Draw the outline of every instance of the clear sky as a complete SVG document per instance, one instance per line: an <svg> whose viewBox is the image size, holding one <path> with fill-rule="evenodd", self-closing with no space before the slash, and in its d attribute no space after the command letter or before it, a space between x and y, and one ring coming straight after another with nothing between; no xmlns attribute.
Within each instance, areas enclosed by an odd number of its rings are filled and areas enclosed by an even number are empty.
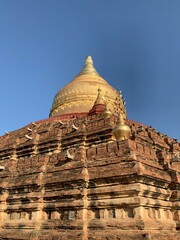
<svg viewBox="0 0 180 240"><path fill-rule="evenodd" d="M1 108L0 129L0 136L6 131L11 131L22 127L33 121L47 118L55 93L72 79L79 72L83 65L86 56L91 55L97 70L114 88L120 88L127 103L128 118L152 126L162 133L167 134L171 137L180 139L180 20L180 0L174 0L54 0L0 0L0 104Z"/></svg>

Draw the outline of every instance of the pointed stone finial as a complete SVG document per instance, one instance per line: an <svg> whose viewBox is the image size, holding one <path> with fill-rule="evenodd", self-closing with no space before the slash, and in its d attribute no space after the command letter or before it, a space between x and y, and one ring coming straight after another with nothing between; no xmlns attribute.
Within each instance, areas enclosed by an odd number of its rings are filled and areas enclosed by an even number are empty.
<svg viewBox="0 0 180 240"><path fill-rule="evenodd" d="M94 103L94 106L100 104L106 105L106 103L102 95L101 90L102 89L98 88L98 94L96 99Z"/></svg>
<svg viewBox="0 0 180 240"><path fill-rule="evenodd" d="M91 110L89 111L89 115L91 115L104 112L105 110L106 104L105 100L102 95L100 87L98 90L98 94L93 106Z"/></svg>
<svg viewBox="0 0 180 240"><path fill-rule="evenodd" d="M82 69L78 75L78 76L87 74L94 75L98 75L99 77L99 75L93 65L93 61L91 56L87 56L85 60L85 63Z"/></svg>
<svg viewBox="0 0 180 240"><path fill-rule="evenodd" d="M131 134L131 130L129 126L125 124L125 122L122 114L120 112L119 114L117 124L115 128L113 129L113 133L116 138L117 141L129 139L129 138Z"/></svg>
<svg viewBox="0 0 180 240"><path fill-rule="evenodd" d="M85 65L92 65L93 67L93 61L91 56L87 56L85 59Z"/></svg>

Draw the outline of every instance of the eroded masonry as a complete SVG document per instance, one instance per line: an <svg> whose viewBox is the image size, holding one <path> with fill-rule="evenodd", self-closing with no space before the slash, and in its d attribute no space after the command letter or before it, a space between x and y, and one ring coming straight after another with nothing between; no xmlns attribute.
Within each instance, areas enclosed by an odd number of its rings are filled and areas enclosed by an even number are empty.
<svg viewBox="0 0 180 240"><path fill-rule="evenodd" d="M150 127L127 119L125 106L122 94L110 86L95 70L91 57L87 57L83 69L72 81L56 94L48 119L34 122L18 130L6 134L0 138L0 182L1 186L0 201L0 239L17 240L67 240L116 240L139 240L143 239L164 240L171 239L176 240L180 239L180 143L175 139L170 138Z"/></svg>

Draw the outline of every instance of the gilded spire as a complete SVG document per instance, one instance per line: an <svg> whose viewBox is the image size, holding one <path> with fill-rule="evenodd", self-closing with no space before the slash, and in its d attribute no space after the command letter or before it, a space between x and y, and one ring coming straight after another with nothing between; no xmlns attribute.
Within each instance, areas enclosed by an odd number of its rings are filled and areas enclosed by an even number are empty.
<svg viewBox="0 0 180 240"><path fill-rule="evenodd" d="M124 119L121 113L119 111L118 118L117 125L122 126L126 125L125 124L125 123Z"/></svg>
<svg viewBox="0 0 180 240"><path fill-rule="evenodd" d="M96 99L94 103L94 106L100 104L105 105L106 103L102 95L100 87L98 90L98 94Z"/></svg>
<svg viewBox="0 0 180 240"><path fill-rule="evenodd" d="M110 109L109 110L106 102L106 105L105 110L102 114L102 115L104 118L108 118L112 116L112 113Z"/></svg>
<svg viewBox="0 0 180 240"><path fill-rule="evenodd" d="M89 115L91 115L104 112L105 111L106 103L101 92L101 90L102 89L98 88L98 94L96 99L92 108L89 112Z"/></svg>
<svg viewBox="0 0 180 240"><path fill-rule="evenodd" d="M84 66L78 75L74 79L61 89L58 92L55 96L52 107L50 111L50 117L57 116L55 115L74 114L89 113L94 105L96 103L95 113L100 113L104 112L108 102L108 115L110 115L109 111L110 109L112 113L116 113L116 102L118 102L116 99L117 91L104 80L97 72L93 65L92 57L88 56L85 61ZM126 114L122 99L117 106L123 114L125 120L126 118ZM102 91L97 92L98 87ZM107 115L107 110L104 114ZM94 114L94 108L93 111Z"/></svg>
<svg viewBox="0 0 180 240"><path fill-rule="evenodd" d="M109 107L108 109L108 93L107 91L104 97L105 97L105 102L106 104L104 112L103 111L102 115L104 118L108 118L112 116L112 111L111 111Z"/></svg>
<svg viewBox="0 0 180 240"><path fill-rule="evenodd" d="M96 75L100 76L99 75L93 65L93 61L91 57L92 56L87 56L85 60L85 63L82 69L78 75L78 76L83 75L89 74L92 75Z"/></svg>
<svg viewBox="0 0 180 240"><path fill-rule="evenodd" d="M126 124L123 117L122 113L119 113L117 124L115 128L113 129L113 133L118 141L120 140L124 140L129 139L131 134L131 130L129 126L127 125Z"/></svg>

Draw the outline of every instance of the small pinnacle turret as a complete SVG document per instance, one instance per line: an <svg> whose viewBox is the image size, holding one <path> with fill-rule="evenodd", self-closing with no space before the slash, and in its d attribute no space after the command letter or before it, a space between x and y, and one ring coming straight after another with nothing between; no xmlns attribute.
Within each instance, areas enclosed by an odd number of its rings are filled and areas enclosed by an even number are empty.
<svg viewBox="0 0 180 240"><path fill-rule="evenodd" d="M117 124L115 128L113 129L113 133L116 139L116 140L120 141L118 140L124 140L129 139L131 134L131 130L129 126L127 125L126 124L123 117L121 113L119 113Z"/></svg>
<svg viewBox="0 0 180 240"><path fill-rule="evenodd" d="M96 113L100 113L104 112L106 107L106 103L104 98L101 92L101 90L102 89L98 88L98 94L96 99L92 108L89 112L89 115L96 114Z"/></svg>
<svg viewBox="0 0 180 240"><path fill-rule="evenodd" d="M101 104L105 105L106 103L102 95L101 89L99 87L98 89L98 94L96 99L94 103L94 106L100 104Z"/></svg>

